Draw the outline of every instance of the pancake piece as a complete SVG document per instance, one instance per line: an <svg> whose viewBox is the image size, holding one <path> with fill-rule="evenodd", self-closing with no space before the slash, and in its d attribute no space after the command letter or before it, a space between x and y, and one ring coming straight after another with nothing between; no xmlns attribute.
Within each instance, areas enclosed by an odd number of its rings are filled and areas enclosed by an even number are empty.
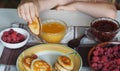
<svg viewBox="0 0 120 71"><path fill-rule="evenodd" d="M33 60L34 59L29 56L26 56L23 60L23 65L27 71L31 71L31 64Z"/></svg>
<svg viewBox="0 0 120 71"><path fill-rule="evenodd" d="M31 32L36 35L39 35L40 27L40 22L39 18L35 17L35 20L31 22L33 23L29 23L28 26Z"/></svg>
<svg viewBox="0 0 120 71"><path fill-rule="evenodd" d="M32 62L31 67L32 71L52 71L52 67L46 62L43 60L38 59L34 59Z"/></svg>
<svg viewBox="0 0 120 71"><path fill-rule="evenodd" d="M30 56L25 56L22 61L24 67L27 71L31 71L31 64L33 60L37 58L37 56L36 55L32 55Z"/></svg>
<svg viewBox="0 0 120 71"><path fill-rule="evenodd" d="M57 60L58 60L58 64L59 64L63 67L68 70L72 70L74 67L74 65L72 61L69 57L65 56L59 56Z"/></svg>

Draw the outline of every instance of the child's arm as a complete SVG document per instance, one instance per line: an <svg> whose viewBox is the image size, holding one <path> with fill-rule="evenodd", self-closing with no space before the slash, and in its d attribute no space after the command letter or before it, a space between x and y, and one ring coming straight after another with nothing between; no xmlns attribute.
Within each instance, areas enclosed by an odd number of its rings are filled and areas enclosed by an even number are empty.
<svg viewBox="0 0 120 71"><path fill-rule="evenodd" d="M116 7L112 4L108 3L104 3L100 2L102 3L88 2L84 2L76 1L78 2L74 2L70 4L63 6L61 6L57 7L57 10L66 10L75 11L79 11L85 13L94 17L107 17L114 18L115 20L116 16L116 11L117 13Z"/></svg>
<svg viewBox="0 0 120 71"><path fill-rule="evenodd" d="M59 5L64 5L68 3L74 1L72 0L21 0L21 2L18 7L17 9L18 11L18 15L22 18L28 22L32 22L33 19L34 21L35 16L39 16L39 12L53 8Z"/></svg>

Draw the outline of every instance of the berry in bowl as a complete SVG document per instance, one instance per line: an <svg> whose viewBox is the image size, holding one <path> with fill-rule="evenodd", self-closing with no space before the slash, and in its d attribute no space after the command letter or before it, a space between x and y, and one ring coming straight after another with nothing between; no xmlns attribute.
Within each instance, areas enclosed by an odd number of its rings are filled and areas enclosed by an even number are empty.
<svg viewBox="0 0 120 71"><path fill-rule="evenodd" d="M19 48L25 45L26 44L28 40L30 35L29 34L27 31L21 28L6 28L8 29L4 29L4 30L0 32L0 40L1 42L5 47L14 49Z"/></svg>
<svg viewBox="0 0 120 71"><path fill-rule="evenodd" d="M90 66L93 70L94 71L119 71L120 69L120 42L103 42L105 43L101 43L95 46L89 51L88 58L88 62Z"/></svg>

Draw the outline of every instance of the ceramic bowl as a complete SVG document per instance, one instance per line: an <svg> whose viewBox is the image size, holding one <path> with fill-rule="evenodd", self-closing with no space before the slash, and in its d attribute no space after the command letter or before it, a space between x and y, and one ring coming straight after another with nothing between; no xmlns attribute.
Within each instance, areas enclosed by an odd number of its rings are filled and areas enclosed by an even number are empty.
<svg viewBox="0 0 120 71"><path fill-rule="evenodd" d="M14 49L19 48L25 45L27 42L30 36L29 31L28 33L25 29L19 28L9 28L2 30L0 33L0 40L3 45L8 48ZM9 31L11 29L12 29L18 33L22 34L25 38L23 41L15 43L10 43L3 41L2 37L4 32Z"/></svg>

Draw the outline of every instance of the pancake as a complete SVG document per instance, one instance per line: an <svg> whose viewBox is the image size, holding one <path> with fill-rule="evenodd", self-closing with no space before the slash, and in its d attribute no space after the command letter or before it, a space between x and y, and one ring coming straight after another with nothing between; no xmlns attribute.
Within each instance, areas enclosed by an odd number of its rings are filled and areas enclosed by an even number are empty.
<svg viewBox="0 0 120 71"><path fill-rule="evenodd" d="M57 70L59 69L55 66L53 71L59 71L61 70Z"/></svg>
<svg viewBox="0 0 120 71"><path fill-rule="evenodd" d="M34 58L30 57L31 56L27 56L23 58L23 62L22 62L24 67L27 71L31 71L31 64Z"/></svg>
<svg viewBox="0 0 120 71"><path fill-rule="evenodd" d="M68 70L66 69L56 62L55 65L55 69L58 71L70 71L72 70Z"/></svg>
<svg viewBox="0 0 120 71"><path fill-rule="evenodd" d="M74 67L73 61L68 57L66 56L59 56L57 60L58 61L58 65L59 64L63 67L68 70L72 70Z"/></svg>
<svg viewBox="0 0 120 71"><path fill-rule="evenodd" d="M24 67L27 71L31 71L31 64L33 60L37 58L37 55L34 54L30 56L25 56L22 61L22 63Z"/></svg>
<svg viewBox="0 0 120 71"><path fill-rule="evenodd" d="M52 67L46 62L43 60L38 59L34 59L32 62L31 67L32 71L52 71Z"/></svg>

